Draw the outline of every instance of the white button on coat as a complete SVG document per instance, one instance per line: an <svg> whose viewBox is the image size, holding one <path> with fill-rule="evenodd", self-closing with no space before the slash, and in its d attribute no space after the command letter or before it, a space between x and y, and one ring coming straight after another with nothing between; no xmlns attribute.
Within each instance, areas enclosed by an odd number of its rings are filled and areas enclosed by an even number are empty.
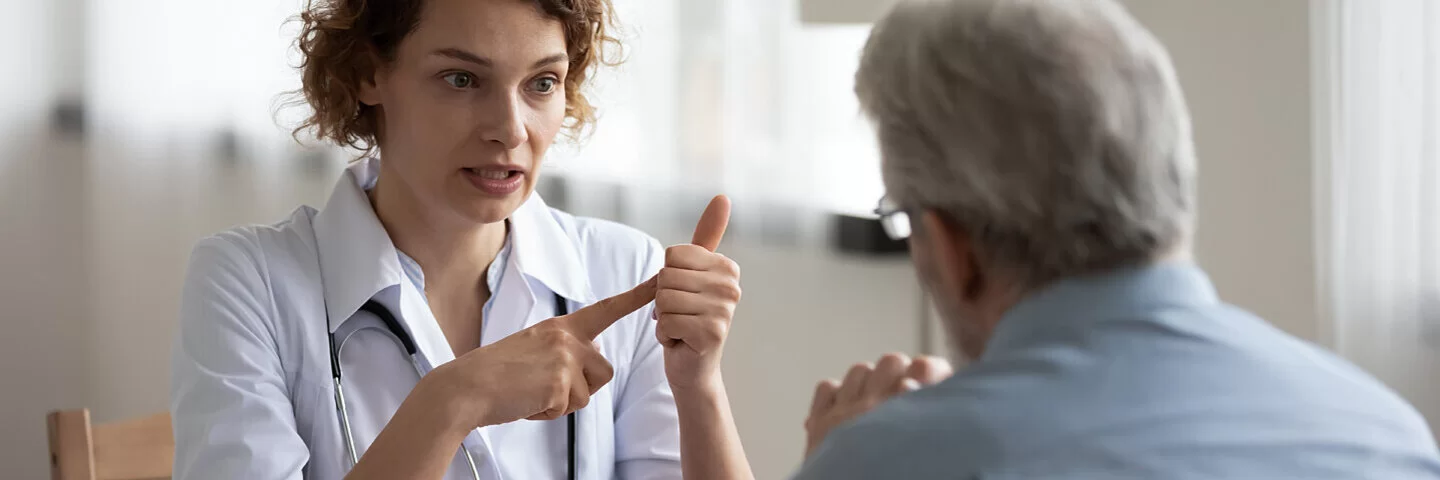
<svg viewBox="0 0 1440 480"><path fill-rule="evenodd" d="M179 331L173 353L171 403L176 442L174 479L339 479L350 467L334 401L327 334L334 330L341 355L346 401L358 453L362 454L424 373L455 358L420 292L404 275L396 249L376 217L363 189L373 183L380 161L367 158L346 169L323 211L302 206L287 220L273 225L235 228L200 241L193 252L184 288ZM602 220L579 218L551 209L534 193L511 217L511 250L483 328L481 345L489 344L554 315L553 294L566 298L570 311L631 288L652 276L663 264L663 250L654 239L634 229ZM673 397L664 374L662 353L648 306L614 324L596 340L616 375L577 416L577 479L680 479L679 434ZM477 429L464 442L484 479L560 479L567 469L565 418L549 421L523 421ZM378 319L359 307L372 298L391 310L419 347L415 363ZM470 479L470 468L458 450L446 479Z"/></svg>

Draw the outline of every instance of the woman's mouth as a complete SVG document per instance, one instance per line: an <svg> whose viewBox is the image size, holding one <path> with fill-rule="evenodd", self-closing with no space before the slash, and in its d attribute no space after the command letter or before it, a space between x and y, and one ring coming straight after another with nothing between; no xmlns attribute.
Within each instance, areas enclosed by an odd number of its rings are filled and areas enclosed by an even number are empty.
<svg viewBox="0 0 1440 480"><path fill-rule="evenodd" d="M509 167L480 167L476 168L465 168L461 170L469 182L484 193L491 196L506 196L519 190L522 186L525 173L521 170Z"/></svg>

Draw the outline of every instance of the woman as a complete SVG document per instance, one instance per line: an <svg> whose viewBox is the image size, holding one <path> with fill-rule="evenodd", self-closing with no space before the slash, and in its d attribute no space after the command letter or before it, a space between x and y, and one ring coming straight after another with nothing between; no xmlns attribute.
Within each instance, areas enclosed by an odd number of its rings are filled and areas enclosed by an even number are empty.
<svg viewBox="0 0 1440 480"><path fill-rule="evenodd" d="M604 58L610 0L333 0L309 5L302 18L303 96L315 112L307 123L320 137L374 153L348 168L322 211L302 207L280 224L233 229L201 241L191 257L172 369L172 410L177 446L174 478L681 478L744 478L750 475L733 426L719 371L720 351L739 295L737 265L715 252L729 209L722 196L702 218L695 244L661 249L653 239L631 228L551 210L533 191L545 153L561 130L579 131L591 120L592 110L581 93L588 71Z"/></svg>

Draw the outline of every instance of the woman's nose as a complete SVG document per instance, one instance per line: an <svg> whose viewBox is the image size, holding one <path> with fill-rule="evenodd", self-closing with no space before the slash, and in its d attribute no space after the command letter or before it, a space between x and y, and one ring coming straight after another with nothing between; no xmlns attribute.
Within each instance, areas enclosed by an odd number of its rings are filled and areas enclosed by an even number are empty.
<svg viewBox="0 0 1440 480"><path fill-rule="evenodd" d="M522 100L514 93L496 95L492 101L483 106L482 121L480 128L480 133L485 141L499 144L507 150L515 149L522 145L529 139L525 126L525 106Z"/></svg>

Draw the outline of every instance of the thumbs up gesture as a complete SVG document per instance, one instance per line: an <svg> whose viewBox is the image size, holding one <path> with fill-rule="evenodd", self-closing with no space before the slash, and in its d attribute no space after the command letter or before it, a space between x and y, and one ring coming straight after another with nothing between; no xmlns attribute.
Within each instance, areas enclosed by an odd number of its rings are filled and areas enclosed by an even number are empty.
<svg viewBox="0 0 1440 480"><path fill-rule="evenodd" d="M485 347L473 350L427 374L416 388L428 398L441 398L440 407L455 413L447 417L460 419L463 429L506 423L522 419L541 420L558 418L588 405L589 398L613 378L613 368L592 341L611 325L654 300L657 337L664 347L665 370L674 391L718 386L721 351L740 293L738 265L715 251L727 226L731 203L723 196L715 197L700 218L691 244L667 248L664 268L654 277L628 291L565 315L543 321Z"/></svg>
<svg viewBox="0 0 1440 480"><path fill-rule="evenodd" d="M663 346L666 373L673 390L715 387L719 382L722 351L736 306L741 298L739 267L734 261L716 252L727 226L731 207L728 198L722 195L714 198L700 217L690 244L669 247L666 251L664 266L656 277L655 309L657 338Z"/></svg>

